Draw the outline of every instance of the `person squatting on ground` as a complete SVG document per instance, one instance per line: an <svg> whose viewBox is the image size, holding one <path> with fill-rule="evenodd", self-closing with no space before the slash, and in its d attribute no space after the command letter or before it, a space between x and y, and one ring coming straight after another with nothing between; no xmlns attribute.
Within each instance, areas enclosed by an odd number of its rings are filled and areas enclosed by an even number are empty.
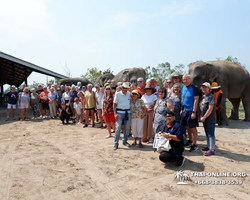
<svg viewBox="0 0 250 200"><path fill-rule="evenodd" d="M69 124L70 114L71 114L69 110L69 107L66 107L66 106L65 102L62 102L61 104L61 108L59 108L59 115L60 119L62 122L62 124L65 124L65 119L66 121L66 123Z"/></svg>
<svg viewBox="0 0 250 200"><path fill-rule="evenodd" d="M183 156L184 147L183 140L183 135L181 132L181 128L179 123L175 122L174 117L174 113L171 111L167 111L165 116L166 120L166 123L164 128L162 132L162 135L166 138L170 140L171 149L169 151L165 151L161 152L159 158L162 162L167 163L171 162L175 162L177 166L183 166L185 159Z"/></svg>
<svg viewBox="0 0 250 200"><path fill-rule="evenodd" d="M40 99L38 94L36 92L35 88L33 88L31 89L30 100L30 104L32 111L33 116L32 119L37 119L39 112L38 114L39 108L39 103Z"/></svg>
<svg viewBox="0 0 250 200"><path fill-rule="evenodd" d="M200 112L201 116L200 121L204 123L203 124L206 136L207 143L207 147L203 148L202 151L206 151L204 155L207 156L214 155L215 153L215 141L216 143L215 134L215 130L216 116L215 105L214 107L215 101L215 97L210 93L211 91L210 83L206 82L202 84L202 88L201 88L203 95L200 100L200 105L199 103L201 114Z"/></svg>
<svg viewBox="0 0 250 200"><path fill-rule="evenodd" d="M143 136L143 127L146 108L142 99L139 99L139 93L137 90L133 90L131 94L132 96L130 103L131 113L131 124L134 141L132 144L133 146L137 145L137 137L139 141L139 148L143 148L143 146L141 142L141 140Z"/></svg>
<svg viewBox="0 0 250 200"><path fill-rule="evenodd" d="M14 85L11 86L11 90L8 94L8 99L7 112L7 116L6 121L10 120L9 119L10 114L10 110L12 110L12 119L15 120L15 114L16 106L18 98L18 92L16 92L16 89Z"/></svg>
<svg viewBox="0 0 250 200"><path fill-rule="evenodd" d="M128 90L130 87L127 81L122 84L122 91L118 92L116 92L114 99L113 108L116 121L115 125L116 125L115 137L114 142L114 150L118 149L119 143L120 134L123 120L124 120L124 126L123 141L123 145L130 147L130 144L127 142L129 131L131 121L130 102L130 98L131 100L130 94L128 91Z"/></svg>
<svg viewBox="0 0 250 200"><path fill-rule="evenodd" d="M185 145L186 146L190 146L188 145L192 144L189 151L192 152L196 151L200 148L196 145L197 139L197 130L198 122L197 113L196 113L199 101L199 91L198 87L192 84L191 83L191 79L190 75L187 74L183 76L183 80L184 86L182 90L182 107L181 114L182 126L185 126L188 132L189 140Z"/></svg>

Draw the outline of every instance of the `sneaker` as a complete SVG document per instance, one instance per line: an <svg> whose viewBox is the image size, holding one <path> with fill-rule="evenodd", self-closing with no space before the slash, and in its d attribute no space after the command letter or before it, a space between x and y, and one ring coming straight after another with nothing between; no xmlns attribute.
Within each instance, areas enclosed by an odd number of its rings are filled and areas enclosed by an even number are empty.
<svg viewBox="0 0 250 200"><path fill-rule="evenodd" d="M94 124L93 122L92 127L95 127L95 123Z"/></svg>
<svg viewBox="0 0 250 200"><path fill-rule="evenodd" d="M49 119L51 119L51 116L48 116Z"/></svg>
<svg viewBox="0 0 250 200"><path fill-rule="evenodd" d="M192 141L190 140L189 140L184 144L184 148L185 147L192 145Z"/></svg>
<svg viewBox="0 0 250 200"><path fill-rule="evenodd" d="M40 115L40 118L43 118L43 115Z"/></svg>
<svg viewBox="0 0 250 200"><path fill-rule="evenodd" d="M139 143L139 146L138 144L139 148L143 148L143 147L142 143Z"/></svg>
<svg viewBox="0 0 250 200"><path fill-rule="evenodd" d="M198 150L200 148L196 145L192 145L190 148L189 152L194 152Z"/></svg>
<svg viewBox="0 0 250 200"><path fill-rule="evenodd" d="M209 149L209 147L206 147L201 150L203 151L208 151Z"/></svg>
<svg viewBox="0 0 250 200"><path fill-rule="evenodd" d="M154 138L150 138L148 142L150 143L154 143Z"/></svg>
<svg viewBox="0 0 250 200"><path fill-rule="evenodd" d="M43 119L47 118L45 117L47 116L43 116Z"/></svg>
<svg viewBox="0 0 250 200"><path fill-rule="evenodd" d="M84 128L88 127L88 124L86 124L82 127Z"/></svg>
<svg viewBox="0 0 250 200"><path fill-rule="evenodd" d="M207 151L206 151L204 155L207 156L215 155L215 154L214 150L209 150Z"/></svg>
<svg viewBox="0 0 250 200"><path fill-rule="evenodd" d="M130 133L129 132L128 137L131 137L133 135Z"/></svg>
<svg viewBox="0 0 250 200"><path fill-rule="evenodd" d="M123 142L123 145L128 147L132 146L127 142Z"/></svg>
<svg viewBox="0 0 250 200"><path fill-rule="evenodd" d="M181 167L183 166L185 161L185 157L182 157L182 161L179 162L175 165Z"/></svg>
<svg viewBox="0 0 250 200"><path fill-rule="evenodd" d="M116 144L113 149L113 150L117 150L118 148L118 146Z"/></svg>
<svg viewBox="0 0 250 200"><path fill-rule="evenodd" d="M136 146L137 144L135 140L132 144L132 146Z"/></svg>
<svg viewBox="0 0 250 200"><path fill-rule="evenodd" d="M5 121L8 121L9 119L9 117L7 117Z"/></svg>

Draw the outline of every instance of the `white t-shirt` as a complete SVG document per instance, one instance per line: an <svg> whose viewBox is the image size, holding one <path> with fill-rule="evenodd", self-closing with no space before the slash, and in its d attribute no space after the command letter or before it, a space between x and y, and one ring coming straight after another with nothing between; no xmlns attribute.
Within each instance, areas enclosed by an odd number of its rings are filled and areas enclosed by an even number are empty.
<svg viewBox="0 0 250 200"><path fill-rule="evenodd" d="M148 108L153 105L154 105L154 101L158 100L157 99L157 96L154 94L153 94L149 96L145 94L144 94L141 99L143 100L146 108Z"/></svg>
<svg viewBox="0 0 250 200"><path fill-rule="evenodd" d="M80 101L78 104L74 103L74 108L76 111L77 115L81 115L81 110L83 107L82 108L82 104Z"/></svg>
<svg viewBox="0 0 250 200"><path fill-rule="evenodd" d="M65 100L69 100L70 98L69 92L67 93L65 93L67 92L63 93L63 97Z"/></svg>
<svg viewBox="0 0 250 200"><path fill-rule="evenodd" d="M114 102L115 103L117 104L117 109L130 109L130 98L131 100L130 94L128 91L125 96L122 92L122 91L118 92L115 93Z"/></svg>
<svg viewBox="0 0 250 200"><path fill-rule="evenodd" d="M96 91L95 93L96 101L96 105L97 109L102 109L102 103L104 94L99 90L99 92Z"/></svg>

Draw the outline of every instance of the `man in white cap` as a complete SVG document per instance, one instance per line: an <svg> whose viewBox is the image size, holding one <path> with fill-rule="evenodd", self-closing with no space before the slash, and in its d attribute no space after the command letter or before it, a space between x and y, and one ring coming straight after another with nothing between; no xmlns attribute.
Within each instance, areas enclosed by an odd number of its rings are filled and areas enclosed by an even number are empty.
<svg viewBox="0 0 250 200"><path fill-rule="evenodd" d="M124 128L123 145L130 147L130 144L127 142L130 125L131 121L130 102L131 97L129 92L128 91L128 90L130 87L128 82L124 82L122 85L122 91L118 92L117 91L114 98L113 107L114 113L116 121L116 127L114 143L114 150L118 149L119 143L120 134L123 120L124 120Z"/></svg>
<svg viewBox="0 0 250 200"><path fill-rule="evenodd" d="M15 112L17 101L18 96L18 92L16 92L16 89L14 85L11 86L11 90L8 94L8 99L7 112L7 116L6 121L9 120L10 111L12 108L12 119L15 120Z"/></svg>

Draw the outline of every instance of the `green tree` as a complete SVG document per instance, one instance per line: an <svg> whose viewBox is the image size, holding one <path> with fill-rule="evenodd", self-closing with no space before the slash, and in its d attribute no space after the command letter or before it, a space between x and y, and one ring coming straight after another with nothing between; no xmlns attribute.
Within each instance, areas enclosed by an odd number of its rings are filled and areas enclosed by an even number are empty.
<svg viewBox="0 0 250 200"><path fill-rule="evenodd" d="M51 83L53 85L55 82L56 81L52 79L47 82Z"/></svg>
<svg viewBox="0 0 250 200"><path fill-rule="evenodd" d="M113 74L113 70L112 72L110 68L109 68L101 73L104 75L105 74Z"/></svg>
<svg viewBox="0 0 250 200"><path fill-rule="evenodd" d="M88 68L86 73L85 74L80 77L82 77L87 79L93 83L94 83L97 78L101 75L102 75L102 71L97 69L98 68L94 67L92 68Z"/></svg>
<svg viewBox="0 0 250 200"><path fill-rule="evenodd" d="M172 72L178 72L182 74L186 71L184 71L185 66L182 64L180 64L176 66L173 68L171 68L171 66L169 62L165 62L165 63L158 64L158 66L156 67L152 67L152 68L149 66L145 67L146 76L146 80L147 79L151 77L157 78L156 79L157 81L159 86L163 86L163 84L164 80L168 78Z"/></svg>
<svg viewBox="0 0 250 200"><path fill-rule="evenodd" d="M35 88L35 90L38 90L38 85L41 84L43 86L45 85L41 83L35 83L37 82L33 81L33 84L29 85L28 86L29 89Z"/></svg>

